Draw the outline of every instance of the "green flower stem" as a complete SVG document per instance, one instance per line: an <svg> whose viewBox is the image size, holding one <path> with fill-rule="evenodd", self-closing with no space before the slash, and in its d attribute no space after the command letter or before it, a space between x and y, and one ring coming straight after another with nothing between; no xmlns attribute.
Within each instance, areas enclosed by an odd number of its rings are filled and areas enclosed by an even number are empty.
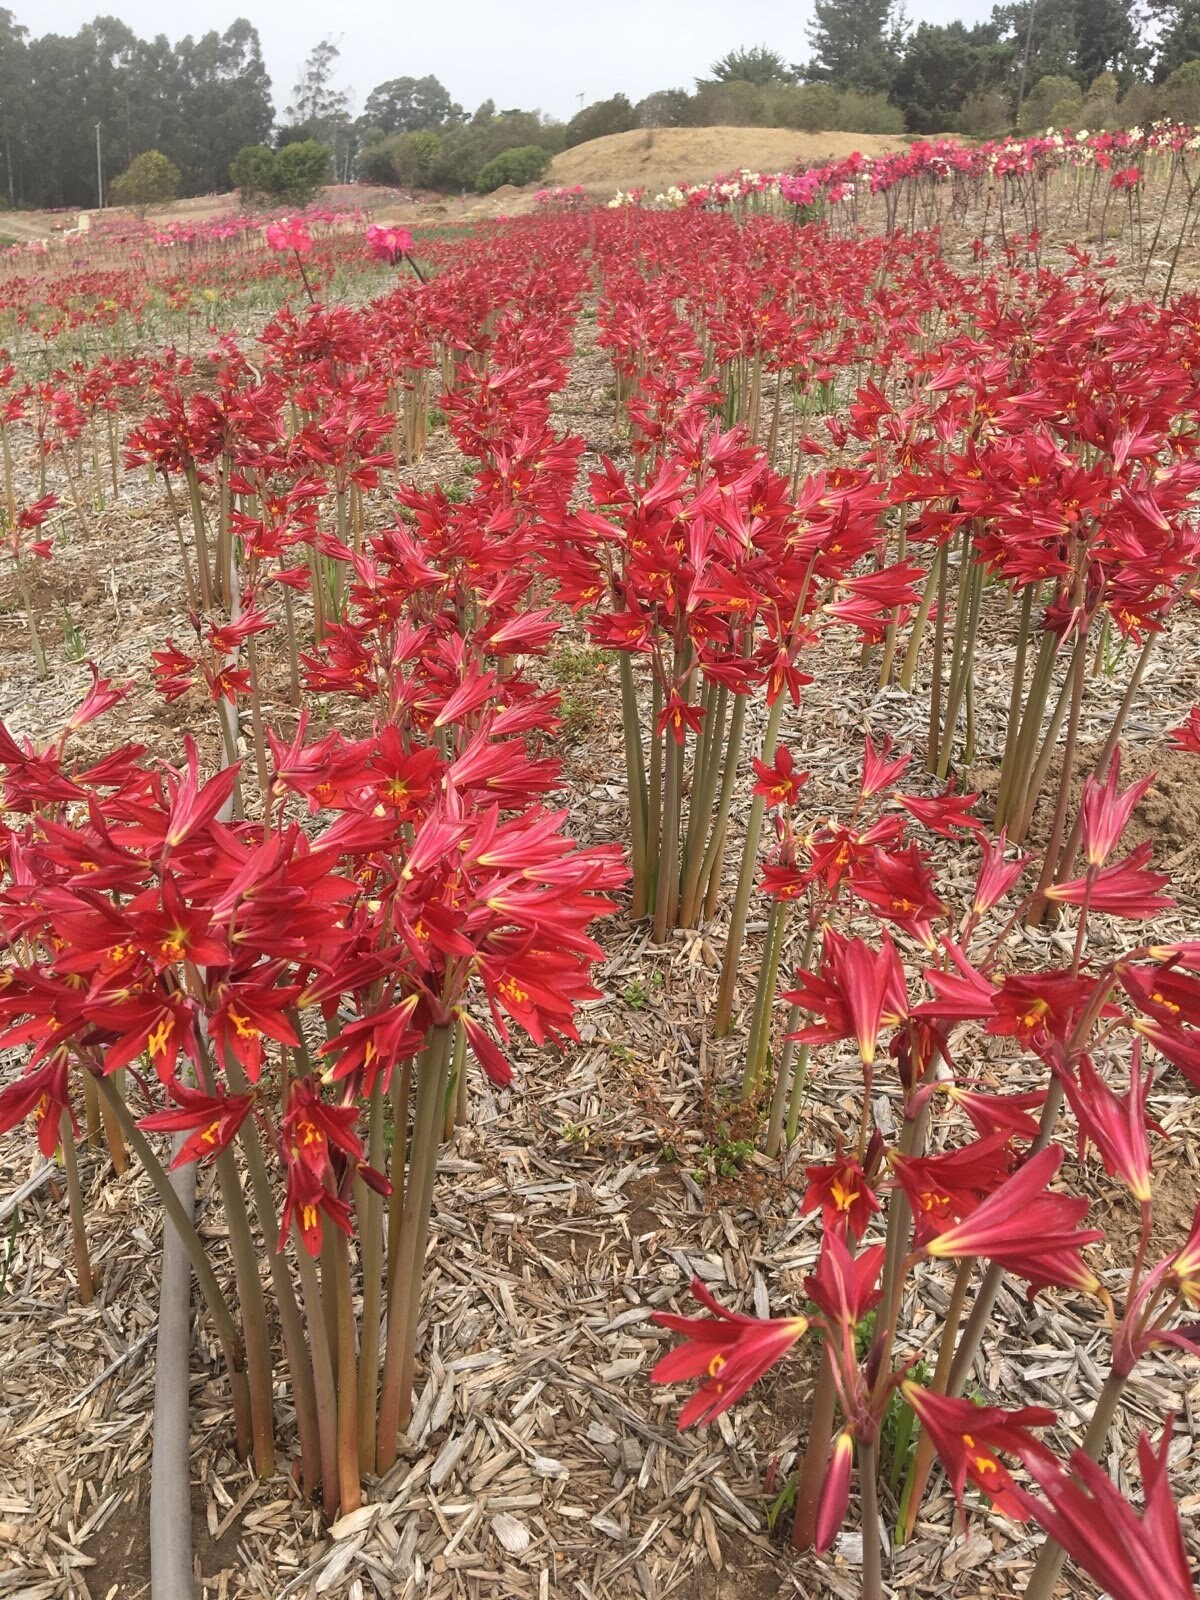
<svg viewBox="0 0 1200 1600"><path fill-rule="evenodd" d="M750 898L758 866L758 849L765 812L765 797L760 794L753 797L747 822L742 861L726 947L713 1023L715 1036L723 1037L731 1028L734 995L743 945ZM773 761L781 722L786 702L786 696L782 688L769 712L760 759L769 766Z"/></svg>
<svg viewBox="0 0 1200 1600"><path fill-rule="evenodd" d="M100 1075L96 1080L102 1099L108 1103L121 1128L125 1141L138 1157L189 1257L220 1343L230 1380L238 1455L243 1458L249 1453L251 1439L249 1391L244 1364L241 1337L200 1238L173 1189L166 1172L109 1078Z"/></svg>

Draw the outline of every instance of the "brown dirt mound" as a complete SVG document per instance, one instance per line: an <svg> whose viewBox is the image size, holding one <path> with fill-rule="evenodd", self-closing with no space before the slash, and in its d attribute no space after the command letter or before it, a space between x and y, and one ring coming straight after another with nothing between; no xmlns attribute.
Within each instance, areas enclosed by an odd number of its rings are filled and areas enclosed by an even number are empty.
<svg viewBox="0 0 1200 1600"><path fill-rule="evenodd" d="M678 182L696 183L742 167L761 172L787 171L801 162L817 162L858 152L874 156L907 144L905 137L832 132L810 133L778 128L714 126L710 127L634 130L589 141L556 155L544 181L547 186L580 184L598 196L642 185L656 193Z"/></svg>

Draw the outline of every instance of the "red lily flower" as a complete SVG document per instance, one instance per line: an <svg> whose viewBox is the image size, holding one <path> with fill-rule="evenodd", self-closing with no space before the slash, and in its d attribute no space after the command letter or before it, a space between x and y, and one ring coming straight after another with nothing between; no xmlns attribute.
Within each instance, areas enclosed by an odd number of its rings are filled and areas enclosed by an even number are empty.
<svg viewBox="0 0 1200 1600"><path fill-rule="evenodd" d="M1142 1475L1144 1508L1140 1518L1102 1468L1077 1449L1070 1458L1069 1471L1053 1459L1031 1456L1027 1464L1045 1495L1045 1500L1016 1485L1013 1492L1019 1503L1073 1559L1099 1583L1111 1600L1194 1600L1190 1561L1168 1477L1169 1447L1174 1418L1167 1417L1157 1456L1144 1430L1139 1437L1138 1452Z"/></svg>
<svg viewBox="0 0 1200 1600"><path fill-rule="evenodd" d="M1138 781L1122 792L1118 790L1120 767L1120 747L1114 751L1103 785L1092 774L1085 782L1079 810L1085 859L1090 867L1097 868L1104 865L1120 840L1137 805L1152 785L1155 774Z"/></svg>
<svg viewBox="0 0 1200 1600"><path fill-rule="evenodd" d="M1034 1293L1039 1286L1057 1284L1095 1293L1099 1280L1082 1264L1081 1248L1104 1237L1100 1230L1080 1230L1076 1227L1088 1210L1088 1201L1047 1192L1045 1187L1061 1167L1062 1150L1052 1145L1033 1155L1021 1168L966 1217L924 1244L926 1254L940 1260L982 1255L1029 1281Z"/></svg>
<svg viewBox="0 0 1200 1600"><path fill-rule="evenodd" d="M174 1131L193 1130L190 1137L183 1143L171 1164L171 1170L192 1162L213 1158L231 1144L254 1103L254 1093L231 1095L221 1093L210 1095L176 1081L168 1084L168 1093L181 1109L154 1112L142 1117L137 1124L140 1128L153 1131Z"/></svg>
<svg viewBox="0 0 1200 1600"><path fill-rule="evenodd" d="M1192 753L1200 754L1200 705L1192 707L1184 723L1180 726L1170 730L1167 736L1173 748Z"/></svg>
<svg viewBox="0 0 1200 1600"><path fill-rule="evenodd" d="M801 1043L820 1043L855 1037L864 1066L874 1062L880 1029L886 1024L893 1027L909 1013L903 968L886 932L877 951L860 939L846 940L831 930L825 935L820 973L798 972L799 987L783 997L823 1020L805 1027L792 1036Z"/></svg>
<svg viewBox="0 0 1200 1600"><path fill-rule="evenodd" d="M1003 1451L1025 1461L1034 1458L1048 1462L1050 1453L1028 1430L1051 1426L1058 1420L1055 1411L1041 1407L1024 1407L1010 1411L936 1393L907 1380L901 1386L901 1392L930 1437L946 1469L960 1512L964 1513L963 1488L968 1477L1007 1516L1023 1521L1031 1514L1006 1467L997 1459L996 1451Z"/></svg>
<svg viewBox="0 0 1200 1600"><path fill-rule="evenodd" d="M770 1320L729 1312L721 1307L698 1279L693 1279L690 1292L712 1313L711 1317L687 1317L656 1311L651 1320L685 1336L687 1342L660 1358L650 1375L653 1382L667 1383L703 1376L707 1379L684 1407L677 1422L680 1431L698 1421L707 1423L728 1409L808 1331L809 1321L803 1316Z"/></svg>
<svg viewBox="0 0 1200 1600"><path fill-rule="evenodd" d="M859 1162L852 1158L843 1158L831 1164L810 1166L805 1169L809 1184L800 1208L802 1214L808 1214L820 1208L825 1232L847 1231L856 1239L861 1238L869 1225L871 1217L882 1208Z"/></svg>
<svg viewBox="0 0 1200 1600"><path fill-rule="evenodd" d="M1119 862L1109 864L1080 878L1047 887L1044 892L1047 898L1075 905L1087 904L1090 909L1132 919L1141 919L1176 905L1173 897L1158 892L1170 881L1168 875L1151 871L1145 868L1153 849L1151 841L1145 841Z"/></svg>
<svg viewBox="0 0 1200 1600"><path fill-rule="evenodd" d="M752 793L765 797L771 807L794 805L809 774L796 769L793 756L785 746L779 745L776 750L774 763L770 765L756 758L752 762L757 779Z"/></svg>

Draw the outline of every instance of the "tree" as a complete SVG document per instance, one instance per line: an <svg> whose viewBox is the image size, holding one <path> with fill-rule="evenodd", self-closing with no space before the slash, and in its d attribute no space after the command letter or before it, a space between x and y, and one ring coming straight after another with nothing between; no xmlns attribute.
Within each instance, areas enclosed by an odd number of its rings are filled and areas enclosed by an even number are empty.
<svg viewBox="0 0 1200 1600"><path fill-rule="evenodd" d="M1154 9L1160 26L1154 72L1155 82L1165 83L1179 68L1200 57L1200 0L1159 0Z"/></svg>
<svg viewBox="0 0 1200 1600"><path fill-rule="evenodd" d="M943 27L922 23L908 39L892 85L892 99L904 112L906 126L910 132L927 133L960 129L962 108L969 97L995 88L1006 81L1013 58L1013 46L998 43L998 30L990 23L968 29L957 20Z"/></svg>
<svg viewBox="0 0 1200 1600"><path fill-rule="evenodd" d="M362 122L386 135L440 129L448 124L458 123L466 119L462 107L452 100L449 93L436 77L431 75L420 78L408 77L395 78L379 85L368 95L363 107Z"/></svg>
<svg viewBox="0 0 1200 1600"><path fill-rule="evenodd" d="M1200 58L1184 63L1173 71L1163 84L1160 93L1160 104L1164 113L1177 122L1194 124L1200 116Z"/></svg>
<svg viewBox="0 0 1200 1600"><path fill-rule="evenodd" d="M177 196L182 177L181 170L160 151L151 149L140 153L110 185L110 196L118 204L132 207L142 216L149 206L166 203Z"/></svg>
<svg viewBox="0 0 1200 1600"><path fill-rule="evenodd" d="M317 44L306 59L299 79L293 89L291 102L285 114L293 124L314 128L344 120L348 112L348 92L333 87L333 75L340 53L336 44L327 38Z"/></svg>
<svg viewBox="0 0 1200 1600"><path fill-rule="evenodd" d="M1075 0L1075 73L1081 84L1090 85L1103 73L1112 72L1122 79L1132 79L1138 51L1138 31L1134 20L1133 9L1127 0Z"/></svg>
<svg viewBox="0 0 1200 1600"><path fill-rule="evenodd" d="M806 78L829 81L840 89L852 89L868 93L889 91L894 73L900 44L901 26L895 15L894 0L814 0L814 19L808 32L815 59L806 67L799 69Z"/></svg>
<svg viewBox="0 0 1200 1600"><path fill-rule="evenodd" d="M634 110L638 126L646 128L658 128L684 126L688 124L691 99L685 89L668 89L651 93L635 105Z"/></svg>
<svg viewBox="0 0 1200 1600"><path fill-rule="evenodd" d="M741 81L753 84L761 88L774 83L794 82L795 72L779 53L763 45L732 50L711 65L710 71L712 80L719 82ZM704 80L698 78L697 87L702 86Z"/></svg>
<svg viewBox="0 0 1200 1600"><path fill-rule="evenodd" d="M571 147L603 136L631 130L637 126L637 119L632 104L622 92L609 99L592 103L574 115L566 125L566 146Z"/></svg>

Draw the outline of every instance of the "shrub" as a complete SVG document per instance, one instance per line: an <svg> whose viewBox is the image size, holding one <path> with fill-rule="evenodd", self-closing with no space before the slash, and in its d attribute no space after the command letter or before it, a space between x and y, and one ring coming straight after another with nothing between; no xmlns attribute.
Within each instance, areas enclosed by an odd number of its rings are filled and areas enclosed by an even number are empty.
<svg viewBox="0 0 1200 1600"><path fill-rule="evenodd" d="M240 192L243 204L250 205L275 195L277 154L265 145L244 146L236 155L230 166L230 178L233 184Z"/></svg>
<svg viewBox="0 0 1200 1600"><path fill-rule="evenodd" d="M119 204L133 207L141 216L149 205L164 203L174 198L178 192L181 180L181 170L158 150L152 149L137 155L124 172L113 181L110 187L110 197Z"/></svg>
<svg viewBox="0 0 1200 1600"><path fill-rule="evenodd" d="M436 133L425 129L401 134L389 142L393 177L401 183L413 187L428 187L433 181L441 153L443 139Z"/></svg>
<svg viewBox="0 0 1200 1600"><path fill-rule="evenodd" d="M477 189L482 193L489 193L505 184L521 186L539 179L549 166L551 158L548 152L540 146L530 145L513 148L503 152L487 163L479 172L475 181Z"/></svg>
<svg viewBox="0 0 1200 1600"><path fill-rule="evenodd" d="M298 207L311 203L320 188L330 180L331 157L328 148L315 140L310 139L287 145L275 155L275 187L272 195Z"/></svg>
<svg viewBox="0 0 1200 1600"><path fill-rule="evenodd" d="M966 97L962 106L959 119L960 130L965 136L981 139L991 139L1006 131L1010 123L1010 109L1008 97L998 89L978 91Z"/></svg>
<svg viewBox="0 0 1200 1600"><path fill-rule="evenodd" d="M841 95L840 119L837 126L845 131L885 135L900 134L906 129L903 113L898 107L891 105L884 93L863 93L849 89Z"/></svg>
<svg viewBox="0 0 1200 1600"><path fill-rule="evenodd" d="M832 86L820 82L797 87L792 86L781 88L774 93L770 102L771 122L777 125L802 131L815 132L838 128L840 124L840 96Z"/></svg>
<svg viewBox="0 0 1200 1600"><path fill-rule="evenodd" d="M1063 121L1074 123L1082 103L1082 96L1078 86L1072 78L1061 75L1048 75L1039 79L1027 95L1018 115L1018 129L1023 133L1038 132L1050 126L1060 126Z"/></svg>

